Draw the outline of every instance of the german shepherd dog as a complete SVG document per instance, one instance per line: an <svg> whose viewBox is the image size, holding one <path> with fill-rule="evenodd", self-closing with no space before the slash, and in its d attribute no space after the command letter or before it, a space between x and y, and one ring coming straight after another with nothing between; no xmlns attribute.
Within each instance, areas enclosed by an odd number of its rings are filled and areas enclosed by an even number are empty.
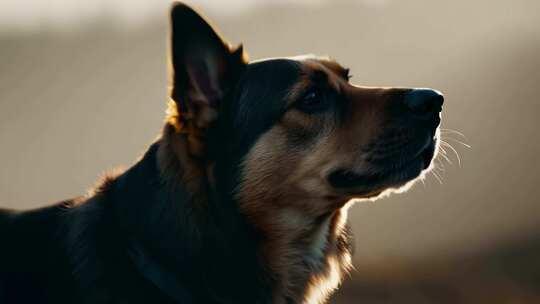
<svg viewBox="0 0 540 304"><path fill-rule="evenodd" d="M121 173L105 177L89 194L40 209L21 212L6 210L0 211L0 303L269 303L323 303L338 286L351 267L352 239L347 223L347 209L352 199L372 199L407 186L429 168L437 149L443 96L435 90L422 89L361 87L349 83L349 71L331 59L312 56L277 58L249 62L241 46L233 48L194 10L182 3L172 5L170 54L171 78L170 102L162 134L133 166Z"/></svg>

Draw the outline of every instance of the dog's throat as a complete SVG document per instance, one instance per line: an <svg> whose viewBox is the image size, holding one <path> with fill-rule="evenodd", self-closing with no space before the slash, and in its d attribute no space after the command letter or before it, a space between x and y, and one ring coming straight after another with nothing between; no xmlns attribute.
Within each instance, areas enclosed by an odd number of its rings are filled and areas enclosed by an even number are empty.
<svg viewBox="0 0 540 304"><path fill-rule="evenodd" d="M330 238L335 238L335 234L331 230L335 223L336 213L331 213L316 219L310 219L298 211L288 210L275 219L273 231L267 231L266 241L261 246L261 252L266 269L270 271L269 276L275 279L274 293L275 303L281 303L279 299L292 299L294 303L302 303L311 286L318 284L312 275L315 273L324 274L329 272L327 260L329 252L334 252L336 242ZM281 228L276 229L277 225Z"/></svg>

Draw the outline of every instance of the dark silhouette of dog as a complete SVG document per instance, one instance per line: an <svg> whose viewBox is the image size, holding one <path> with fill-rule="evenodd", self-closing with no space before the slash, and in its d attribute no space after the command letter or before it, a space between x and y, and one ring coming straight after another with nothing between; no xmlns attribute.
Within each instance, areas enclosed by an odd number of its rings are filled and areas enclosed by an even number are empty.
<svg viewBox="0 0 540 304"><path fill-rule="evenodd" d="M171 39L170 43L171 87L167 118L161 135L132 167L121 173L105 177L91 193L44 208L27 211L0 210L0 303L270 303L323 303L338 286L351 266L352 239L347 222L347 210L352 199L371 199L408 186L428 169L438 146L438 129L443 98L436 90L424 89L362 87L349 83L349 70L329 58L306 56L249 61L242 47L231 47L196 11L181 3L175 3L171 11Z"/></svg>

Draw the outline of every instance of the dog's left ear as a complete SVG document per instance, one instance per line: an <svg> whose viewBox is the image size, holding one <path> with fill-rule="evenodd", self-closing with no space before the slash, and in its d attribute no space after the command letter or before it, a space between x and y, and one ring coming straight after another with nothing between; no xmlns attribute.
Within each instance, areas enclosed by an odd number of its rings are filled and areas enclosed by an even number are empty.
<svg viewBox="0 0 540 304"><path fill-rule="evenodd" d="M234 86L247 62L246 56L241 45L234 49L229 46L203 17L190 7L182 3L174 3L171 9L171 46L170 55L172 66L172 86L171 97L176 104L177 109L178 129L190 134L190 143L205 140L197 137L204 136L204 131L216 118L223 100L228 91Z"/></svg>

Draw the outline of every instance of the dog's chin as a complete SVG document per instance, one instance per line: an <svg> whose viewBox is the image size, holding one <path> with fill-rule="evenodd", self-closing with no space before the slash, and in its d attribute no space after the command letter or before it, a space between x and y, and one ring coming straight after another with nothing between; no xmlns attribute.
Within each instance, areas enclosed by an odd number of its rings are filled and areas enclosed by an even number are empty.
<svg viewBox="0 0 540 304"><path fill-rule="evenodd" d="M330 185L337 191L343 195L351 199L355 198L360 199L365 198L367 199L374 198L389 190L393 190L397 191L411 184L417 178L430 169L437 147L437 139L433 138L430 143L421 149L408 161L397 164L389 160L387 166L377 168L374 172L366 173L356 172L352 170L344 169L338 169L332 172L327 178Z"/></svg>

